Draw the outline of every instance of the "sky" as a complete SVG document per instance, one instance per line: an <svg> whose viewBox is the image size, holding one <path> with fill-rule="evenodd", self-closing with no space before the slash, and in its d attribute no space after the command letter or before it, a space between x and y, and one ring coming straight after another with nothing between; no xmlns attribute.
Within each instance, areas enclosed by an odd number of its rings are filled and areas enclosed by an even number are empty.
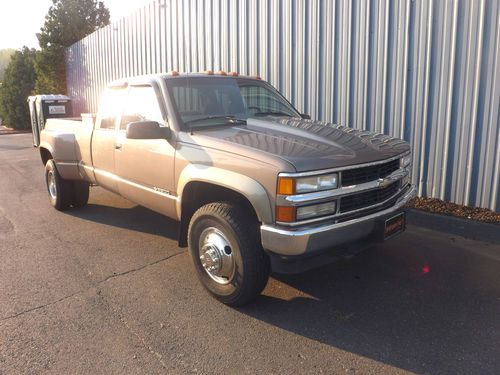
<svg viewBox="0 0 500 375"><path fill-rule="evenodd" d="M46 13L52 4L52 0L0 0L0 49L9 48L19 49L24 45L34 48L39 48L36 34L43 25ZM110 12L112 22L116 21L127 15L143 5L150 3L153 0L104 0L104 3Z"/></svg>

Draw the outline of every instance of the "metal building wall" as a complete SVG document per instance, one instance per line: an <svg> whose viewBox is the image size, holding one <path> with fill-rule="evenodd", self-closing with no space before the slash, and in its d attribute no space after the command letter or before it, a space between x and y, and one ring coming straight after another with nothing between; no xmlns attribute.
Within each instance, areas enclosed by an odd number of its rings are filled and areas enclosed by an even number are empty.
<svg viewBox="0 0 500 375"><path fill-rule="evenodd" d="M419 194L500 211L500 0L161 0L155 1L127 17L96 32L70 47L67 52L68 92L75 100L75 109L82 111L96 111L99 94L107 82L121 77L175 70L183 72L213 70L237 71L243 74L258 74L275 86L303 112L308 113L314 118L404 138L413 144L414 156L413 181L419 182Z"/></svg>

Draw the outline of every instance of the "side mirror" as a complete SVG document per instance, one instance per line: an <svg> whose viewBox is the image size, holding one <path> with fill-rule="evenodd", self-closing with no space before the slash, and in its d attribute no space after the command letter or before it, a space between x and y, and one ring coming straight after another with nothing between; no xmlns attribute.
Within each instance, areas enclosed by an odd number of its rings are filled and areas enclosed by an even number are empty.
<svg viewBox="0 0 500 375"><path fill-rule="evenodd" d="M307 114L301 114L301 116L300 114L301 118L306 119L311 119L311 116Z"/></svg>
<svg viewBox="0 0 500 375"><path fill-rule="evenodd" d="M126 138L131 139L167 139L171 137L171 132L170 128L160 126L158 122L152 121L139 121L137 122L132 122L127 125L126 132Z"/></svg>

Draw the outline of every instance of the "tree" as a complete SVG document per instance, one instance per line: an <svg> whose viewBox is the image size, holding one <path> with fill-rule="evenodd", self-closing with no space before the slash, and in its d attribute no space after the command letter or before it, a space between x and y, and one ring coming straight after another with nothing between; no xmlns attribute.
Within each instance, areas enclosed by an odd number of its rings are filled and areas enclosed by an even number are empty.
<svg viewBox="0 0 500 375"><path fill-rule="evenodd" d="M0 82L4 81L3 80L4 73L5 69L10 62L11 58L11 56L15 53L16 49L1 49L0 52Z"/></svg>
<svg viewBox="0 0 500 375"><path fill-rule="evenodd" d="M65 49L96 30L109 24L110 14L102 1L94 0L52 0L53 4L47 13L44 24L37 36L41 49L36 58L35 67L37 75L36 86L36 93L66 93Z"/></svg>
<svg viewBox="0 0 500 375"><path fill-rule="evenodd" d="M35 77L34 62L36 51L27 47L23 47L20 51L16 51L12 57L10 62L5 70L4 79L0 88L0 111L6 124L17 129L30 128L30 117L27 102L27 98L33 91L35 84Z"/></svg>

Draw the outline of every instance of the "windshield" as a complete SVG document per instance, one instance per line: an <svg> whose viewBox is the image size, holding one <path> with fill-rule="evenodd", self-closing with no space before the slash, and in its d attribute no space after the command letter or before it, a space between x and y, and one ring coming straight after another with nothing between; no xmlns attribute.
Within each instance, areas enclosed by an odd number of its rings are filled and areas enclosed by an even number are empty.
<svg viewBox="0 0 500 375"><path fill-rule="evenodd" d="M293 117L300 117L299 113L275 90L265 83L250 79L242 78L218 77L181 77L173 79L168 79L167 85L178 115L184 124L189 128L239 123L251 117L257 117L269 115Z"/></svg>

